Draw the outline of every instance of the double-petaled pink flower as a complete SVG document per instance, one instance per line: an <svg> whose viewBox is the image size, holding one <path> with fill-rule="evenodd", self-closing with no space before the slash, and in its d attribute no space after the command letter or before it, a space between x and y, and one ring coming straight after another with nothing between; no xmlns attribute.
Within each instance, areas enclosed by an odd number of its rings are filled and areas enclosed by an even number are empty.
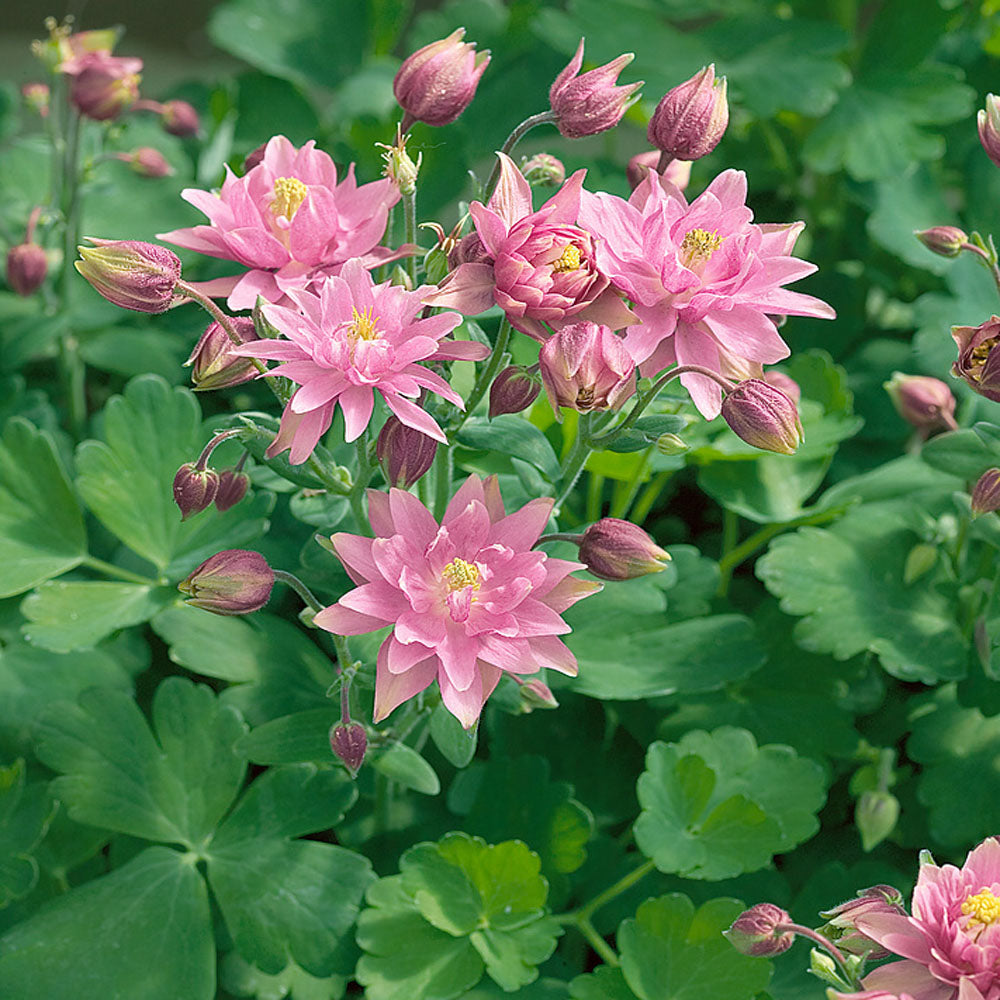
<svg viewBox="0 0 1000 1000"><path fill-rule="evenodd" d="M284 410L278 434L267 450L270 457L290 448L290 463L299 464L306 460L331 423L338 404L344 415L346 441L358 438L371 418L376 390L402 423L444 443L447 439L435 421L412 400L424 388L463 408L463 400L442 377L417 362L429 360L480 360L488 354L487 346L471 341L439 341L462 321L457 313L444 313L424 319L415 318L422 308L421 289L411 292L388 283L376 285L361 261L353 260L344 265L340 275L327 278L318 294L310 290L289 292L300 311L274 304L264 307L267 318L289 339L262 339L231 350L232 355L270 359L283 362L267 374L285 376L300 385Z"/></svg>
<svg viewBox="0 0 1000 1000"><path fill-rule="evenodd" d="M998 1000L1000 996L1000 842L995 837L985 840L969 854L961 870L952 865L922 864L913 896L911 917L885 911L857 917L855 927L888 951L903 958L876 968L863 979L866 992L836 995L851 1000L880 1000L898 997L916 1000Z"/></svg>
<svg viewBox="0 0 1000 1000"><path fill-rule="evenodd" d="M481 246L465 252L466 260L450 273L440 287L425 298L427 304L452 307L471 316L498 304L515 328L540 341L566 324L588 319L617 330L636 320L604 273L598 269L595 249L600 241L576 224L585 170L578 171L536 212L532 212L531 187L511 159L501 152L501 178L487 206L475 201L469 208Z"/></svg>
<svg viewBox="0 0 1000 1000"><path fill-rule="evenodd" d="M316 279L336 272L348 259L359 258L369 267L402 255L378 245L386 229L389 208L400 198L397 187L387 179L357 186L352 165L340 183L334 161L311 141L297 149L282 135L268 141L261 160L240 179L227 168L225 181L217 194L196 189L185 189L181 195L209 218L210 224L175 230L159 237L176 245L214 257L236 261L250 269L247 273L203 284L201 289L211 295L227 295L231 309L252 308L259 294L272 303L281 301L290 291L302 289Z"/></svg>
<svg viewBox="0 0 1000 1000"><path fill-rule="evenodd" d="M575 676L576 658L557 636L570 632L560 613L601 586L569 575L583 564L554 558L533 549L550 516L553 500L537 498L509 516L505 511L496 477L470 476L451 500L440 525L418 499L402 490L369 491L369 511L375 539L342 533L332 536L334 548L357 587L315 616L316 625L342 635L364 634L391 625L393 630L380 647L377 659L374 720L380 722L402 703L438 680L444 704L466 728L472 727L503 673L532 674L545 667Z"/></svg>
<svg viewBox="0 0 1000 1000"><path fill-rule="evenodd" d="M632 309L643 323L627 328L626 343L644 375L651 375L673 364L697 364L724 375L752 366L775 363L790 354L773 321L778 314L834 318L834 310L819 299L781 287L816 270L815 265L790 255L803 224L753 225L751 211L746 205L746 177L741 171L728 170L719 175L690 205L678 189L651 170L627 201L608 194L582 193L579 222L603 238L596 242L596 264L632 302ZM708 418L720 412L721 392L715 382L703 376L688 374L681 376L699 410Z"/></svg>

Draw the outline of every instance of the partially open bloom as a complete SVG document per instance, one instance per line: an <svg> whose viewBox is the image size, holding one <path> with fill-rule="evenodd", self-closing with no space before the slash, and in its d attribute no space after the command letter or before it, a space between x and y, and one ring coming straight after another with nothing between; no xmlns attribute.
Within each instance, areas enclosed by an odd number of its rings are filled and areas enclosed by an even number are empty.
<svg viewBox="0 0 1000 1000"><path fill-rule="evenodd" d="M184 365L192 367L191 379L195 391L207 391L231 387L253 379L259 373L251 360L231 353L235 346L226 332L219 323L213 321L205 330ZM244 344L258 339L253 320L248 317L230 317L230 323Z"/></svg>
<svg viewBox="0 0 1000 1000"><path fill-rule="evenodd" d="M669 91L660 101L650 121L647 132L649 143L673 158L690 161L701 158L712 151L725 133L729 119L725 76L716 80L713 65L709 65L688 80Z"/></svg>
<svg viewBox="0 0 1000 1000"><path fill-rule="evenodd" d="M913 376L894 371L893 377L884 385L899 415L925 437L937 430L953 430L958 427L954 417L956 401L949 387L939 379L927 376Z"/></svg>
<svg viewBox="0 0 1000 1000"><path fill-rule="evenodd" d="M1000 841L991 836L970 853L961 869L951 865L923 864L920 869L909 916L882 910L856 917L855 927L900 960L887 963L873 970L861 981L868 992L843 995L858 1000L886 995L910 995L916 1000L997 1000L1000 996L1000 970L996 961L1000 948Z"/></svg>
<svg viewBox="0 0 1000 1000"><path fill-rule="evenodd" d="M120 307L147 313L164 313L174 303L175 289L181 277L181 264L179 258L168 249L140 241L117 241L89 238L94 247L77 247L82 259L74 263L78 272L106 299Z"/></svg>
<svg viewBox="0 0 1000 1000"><path fill-rule="evenodd" d="M781 454L789 455L794 453L803 437L803 430L795 403L779 389L760 379L749 379L740 383L731 391L726 394L721 406L721 414L735 434L754 447Z"/></svg>
<svg viewBox="0 0 1000 1000"><path fill-rule="evenodd" d="M416 362L447 359L480 360L490 352L486 345L470 341L439 341L462 321L458 314L446 312L424 319L415 319L422 308L423 288L410 292L387 283L376 285L361 261L349 261L339 275L326 279L319 294L308 291L290 293L301 311L274 305L264 307L265 317L289 339L263 339L233 350L234 355L271 359L283 362L268 375L284 375L300 385L284 410L278 435L268 449L269 457L290 448L290 463L303 463L332 422L337 404L344 414L346 441L359 438L372 416L375 390L380 393L391 411L405 424L441 442L448 440L432 417L412 400L425 388L462 408L463 400L441 376Z"/></svg>
<svg viewBox="0 0 1000 1000"><path fill-rule="evenodd" d="M61 72L70 76L70 99L80 113L95 120L107 120L115 118L138 100L140 75L143 60L133 57L116 57L105 51L90 51L72 57L60 65Z"/></svg>
<svg viewBox="0 0 1000 1000"><path fill-rule="evenodd" d="M211 557L196 568L177 588L190 596L185 603L222 615L247 614L264 606L269 600L274 581L274 573L262 555L251 550L226 550Z"/></svg>
<svg viewBox="0 0 1000 1000"><path fill-rule="evenodd" d="M958 358L952 366L952 374L963 379L975 392L994 401L1000 401L1000 351L996 348L1000 340L1000 317L993 315L990 320L976 327L966 326L954 326L951 331L959 352Z"/></svg>
<svg viewBox="0 0 1000 1000"><path fill-rule="evenodd" d="M636 524L619 518L605 517L589 526L583 533L579 551L580 558L590 572L599 578L611 581L622 581L662 571L671 558L669 554L654 542L650 535Z"/></svg>
<svg viewBox="0 0 1000 1000"><path fill-rule="evenodd" d="M623 54L605 65L579 75L583 60L584 41L581 37L577 51L569 63L560 73L550 88L549 97L556 124L561 134L569 138L578 138L600 133L617 125L627 109L637 98L632 96L642 85L642 81L625 86L615 86L618 76L622 69L634 59L634 53Z"/></svg>
<svg viewBox="0 0 1000 1000"><path fill-rule="evenodd" d="M599 409L618 409L636 390L636 367L621 338L604 326L586 321L565 326L543 344L539 357L540 373L549 402L558 416L561 405L583 412Z"/></svg>
<svg viewBox="0 0 1000 1000"><path fill-rule="evenodd" d="M479 242L479 250L466 252L464 239L459 248L463 262L424 301L431 305L453 307L470 316L482 312L497 303L515 328L543 342L552 330L585 318L617 330L635 319L597 264L595 255L596 239L576 223L585 171L579 170L536 212L532 212L531 187L510 158L501 153L501 178L487 206L475 201L470 207Z"/></svg>
<svg viewBox="0 0 1000 1000"><path fill-rule="evenodd" d="M771 903L760 903L743 912L731 926L723 934L740 953L751 956L773 957L787 950L794 943L795 935L792 931L785 930L783 926L791 923L791 917L787 912Z"/></svg>
<svg viewBox="0 0 1000 1000"><path fill-rule="evenodd" d="M1000 166L1000 98L990 93L986 99L985 109L979 111L977 117L977 123L980 140L985 151L995 165Z"/></svg>
<svg viewBox="0 0 1000 1000"><path fill-rule="evenodd" d="M821 930L824 935L834 941L840 950L852 954L867 955L869 959L875 960L888 957L890 953L857 928L857 920L868 915L884 913L906 915L901 892L890 885L880 884L858 891L856 897L820 914L829 921Z"/></svg>
<svg viewBox="0 0 1000 1000"><path fill-rule="evenodd" d="M339 183L333 160L310 141L297 150L285 136L276 136L268 142L261 160L240 179L226 167L226 178L218 194L186 188L181 196L209 217L210 224L171 231L158 237L176 245L214 257L236 261L250 269L247 273L207 283L201 289L211 295L228 295L228 305L235 310L252 308L259 294L272 303L280 301L291 290L305 288L317 277L336 272L347 259L359 258L369 267L401 256L377 244L385 232L389 208L399 199L398 189L386 178L358 187L352 165Z"/></svg>
<svg viewBox="0 0 1000 1000"><path fill-rule="evenodd" d="M603 237L596 245L597 266L632 300L632 308L643 324L628 327L625 342L643 374L652 376L668 366L696 364L724 375L747 365L773 364L790 354L774 323L775 314L834 318L834 310L819 299L780 287L817 270L814 265L790 255L803 224L755 225L746 204L746 177L741 171L725 170L690 205L675 187L652 170L627 201L608 194L582 193L580 223ZM696 373L680 376L701 413L710 419L720 412L721 392L716 382Z"/></svg>
<svg viewBox="0 0 1000 1000"><path fill-rule="evenodd" d="M397 101L405 113L401 128L406 133L414 121L421 121L432 126L443 126L456 120L473 99L480 79L491 59L488 50L477 54L474 43L462 42L466 29L458 28L449 36L422 47L404 60L393 81L393 91Z"/></svg>
<svg viewBox="0 0 1000 1000"><path fill-rule="evenodd" d="M535 499L513 514L506 514L496 478L470 476L451 500L440 525L418 499L405 491L369 492L369 511L375 539L342 533L333 535L332 545L357 587L315 616L316 625L342 635L357 635L392 625L393 630L380 647L377 660L374 722L384 720L397 706L438 680L444 704L466 728L472 727L504 671L531 675L546 667L575 676L576 658L558 637L570 631L560 613L600 587L569 575L582 564L551 557L533 548L546 525L554 502L548 498Z"/></svg>

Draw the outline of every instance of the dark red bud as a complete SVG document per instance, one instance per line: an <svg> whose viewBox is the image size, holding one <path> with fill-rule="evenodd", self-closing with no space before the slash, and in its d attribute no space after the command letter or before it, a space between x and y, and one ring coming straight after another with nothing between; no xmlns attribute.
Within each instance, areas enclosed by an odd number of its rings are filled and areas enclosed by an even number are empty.
<svg viewBox="0 0 1000 1000"><path fill-rule="evenodd" d="M198 469L195 463L186 463L178 469L173 482L173 498L181 512L183 520L208 508L213 502L219 489L220 479L218 474L211 468Z"/></svg>
<svg viewBox="0 0 1000 1000"><path fill-rule="evenodd" d="M244 498L248 490L250 482L247 475L234 469L226 469L220 474L218 488L213 502L219 512L224 512L236 505Z"/></svg>
<svg viewBox="0 0 1000 1000"><path fill-rule="evenodd" d="M347 725L339 724L332 728L329 735L332 752L345 766L353 777L357 774L363 763L367 748L367 737L364 727L356 723L351 723Z"/></svg>
<svg viewBox="0 0 1000 1000"><path fill-rule="evenodd" d="M491 420L500 414L511 414L521 412L533 404L541 389L541 381L522 366L514 365L506 368L499 372L490 387L489 402L489 416Z"/></svg>
<svg viewBox="0 0 1000 1000"><path fill-rule="evenodd" d="M394 416L390 416L383 426L376 443L376 453L388 485L403 489L409 489L431 468L437 452L438 442L417 430L404 424Z"/></svg>
<svg viewBox="0 0 1000 1000"><path fill-rule="evenodd" d="M43 283L47 274L48 264L45 252L41 246L32 242L27 242L12 247L7 253L7 279L10 286L17 294L26 297L32 295Z"/></svg>

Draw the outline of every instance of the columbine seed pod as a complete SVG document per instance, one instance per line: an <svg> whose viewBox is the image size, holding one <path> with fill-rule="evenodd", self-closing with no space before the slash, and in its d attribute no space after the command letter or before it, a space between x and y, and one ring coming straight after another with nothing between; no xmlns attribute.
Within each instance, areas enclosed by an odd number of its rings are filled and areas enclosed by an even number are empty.
<svg viewBox="0 0 1000 1000"><path fill-rule="evenodd" d="M332 752L345 766L353 778L355 777L363 764L367 748L367 737L364 727L356 723L335 725L330 731L329 737Z"/></svg>
<svg viewBox="0 0 1000 1000"><path fill-rule="evenodd" d="M208 508L213 502L219 489L220 479L216 471L208 467L200 468L194 463L182 464L175 475L173 483L173 499L181 512L183 520Z"/></svg>
<svg viewBox="0 0 1000 1000"><path fill-rule="evenodd" d="M762 380L752 378L741 382L724 397L721 408L722 415L733 431L742 439L753 446L765 450L788 455L793 454L803 438L803 432L796 405L784 392Z"/></svg>
<svg viewBox="0 0 1000 1000"><path fill-rule="evenodd" d="M940 380L926 376L911 376L895 371L892 377L884 386L900 416L925 436L936 430L953 430L958 427L954 417L956 401L948 386Z"/></svg>
<svg viewBox="0 0 1000 1000"><path fill-rule="evenodd" d="M583 534L579 550L579 558L593 575L608 581L622 581L662 571L671 557L665 550L658 546L646 532L633 523L617 518L606 517L594 523Z"/></svg>
<svg viewBox="0 0 1000 1000"><path fill-rule="evenodd" d="M794 932L780 929L791 922L791 917L787 912L771 903L760 903L743 912L723 935L727 938L736 950L745 955L771 957L778 955L791 947L795 937Z"/></svg>
<svg viewBox="0 0 1000 1000"><path fill-rule="evenodd" d="M269 599L274 581L274 573L264 558L257 552L245 550L226 550L211 557L195 569L178 587L181 592L191 595L184 603L223 615L246 614L263 607Z"/></svg>
<svg viewBox="0 0 1000 1000"><path fill-rule="evenodd" d="M181 262L171 250L151 244L137 241L116 241L88 238L94 247L77 247L82 259L75 262L76 269L102 296L120 307L147 313L162 313L173 305L175 288L181 277Z"/></svg>
<svg viewBox="0 0 1000 1000"><path fill-rule="evenodd" d="M992 468L985 471L976 482L971 495L971 510L974 517L1000 510L1000 468Z"/></svg>
<svg viewBox="0 0 1000 1000"><path fill-rule="evenodd" d="M511 365L499 372L490 387L489 398L489 420L501 415L522 412L534 403L541 390L541 381L521 365Z"/></svg>
<svg viewBox="0 0 1000 1000"><path fill-rule="evenodd" d="M649 123L647 134L650 144L672 158L690 161L698 159L712 152L726 131L729 118L725 77L715 78L714 65L709 65L688 80L669 91L660 101Z"/></svg>
<svg viewBox="0 0 1000 1000"><path fill-rule="evenodd" d="M376 454L388 484L393 487L408 489L413 485L431 468L436 455L438 442L415 429L405 425L396 416L390 416L382 427L376 443Z"/></svg>
<svg viewBox="0 0 1000 1000"><path fill-rule="evenodd" d="M7 278L9 286L19 295L25 297L32 295L43 283L47 274L48 266L47 257L43 248L34 242L26 242L12 247L7 253Z"/></svg>
<svg viewBox="0 0 1000 1000"><path fill-rule="evenodd" d="M956 257L960 255L964 244L968 243L968 235L956 226L936 226L926 230L913 232L917 239L933 252L944 257Z"/></svg>

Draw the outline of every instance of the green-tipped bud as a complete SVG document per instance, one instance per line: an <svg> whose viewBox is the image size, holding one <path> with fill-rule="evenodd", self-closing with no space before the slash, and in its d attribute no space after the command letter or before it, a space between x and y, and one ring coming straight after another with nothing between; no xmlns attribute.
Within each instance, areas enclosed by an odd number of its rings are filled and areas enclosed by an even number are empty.
<svg viewBox="0 0 1000 1000"><path fill-rule="evenodd" d="M973 516L977 517L1000 509L1000 468L991 468L982 474L973 489L971 497L971 508Z"/></svg>
<svg viewBox="0 0 1000 1000"><path fill-rule="evenodd" d="M671 557L667 552L657 545L649 535L635 524L621 519L608 517L597 521L584 531L579 551L579 558L593 575L608 581L622 581L662 571Z"/></svg>
<svg viewBox="0 0 1000 1000"><path fill-rule="evenodd" d="M264 606L269 599L274 581L274 574L267 562L259 553L246 550L226 550L211 557L195 569L187 578L178 585L178 589L190 596L185 603L222 615L236 615L250 613Z"/></svg>
<svg viewBox="0 0 1000 1000"><path fill-rule="evenodd" d="M895 827L899 816L900 806L896 797L887 791L870 790L862 793L857 801L855 811L855 822L861 836L863 851L869 852L890 835Z"/></svg>
<svg viewBox="0 0 1000 1000"><path fill-rule="evenodd" d="M797 409L791 398L779 389L760 379L752 378L741 382L724 397L721 409L722 415L733 431L743 440L755 447L772 452L789 455L794 453L803 438L803 432Z"/></svg>
<svg viewBox="0 0 1000 1000"><path fill-rule="evenodd" d="M206 391L227 388L249 381L257 375L257 370L251 359L233 355L231 351L235 346L226 332L218 322L212 322L206 329L184 365L192 367L191 380L195 391ZM259 340L254 321L247 317L230 317L230 323L243 343Z"/></svg>
<svg viewBox="0 0 1000 1000"><path fill-rule="evenodd" d="M657 438L655 446L659 454L666 456L673 456L685 453L690 450L690 446L684 442L682 438L673 433L664 433Z"/></svg>
<svg viewBox="0 0 1000 1000"><path fill-rule="evenodd" d="M857 928L857 919L882 914L906 915L902 894L890 885L880 884L859 891L854 898L819 914L829 921L820 932L834 942L841 951L856 955L865 955L870 959L875 960L889 957L890 952Z"/></svg>
<svg viewBox="0 0 1000 1000"><path fill-rule="evenodd" d="M957 429L957 424L954 417L956 401L949 387L939 379L927 376L917 376L894 372L892 377L884 386L900 416L925 436L934 431Z"/></svg>
<svg viewBox="0 0 1000 1000"><path fill-rule="evenodd" d="M913 232L916 238L934 253L944 257L956 257L961 254L964 244L968 244L968 235L956 226L936 226L926 230Z"/></svg>
<svg viewBox="0 0 1000 1000"><path fill-rule="evenodd" d="M790 914L773 904L762 902L743 912L723 935L727 938L734 948L742 954L755 957L773 957L789 949L796 938L794 932L783 928L792 923Z"/></svg>
<svg viewBox="0 0 1000 1000"><path fill-rule="evenodd" d="M111 241L90 238L93 247L78 247L82 260L74 262L76 269L102 296L120 307L147 313L163 313L174 303L175 288L181 277L181 262L171 250L151 244L137 241Z"/></svg>
<svg viewBox="0 0 1000 1000"><path fill-rule="evenodd" d="M558 187L565 181L566 173L564 164L556 157L547 153L538 153L529 158L523 156L521 166L521 173L532 187Z"/></svg>
<svg viewBox="0 0 1000 1000"><path fill-rule="evenodd" d="M558 707L558 703L551 690L545 683L536 678L525 682L520 688L522 709L526 714L536 709L554 709Z"/></svg>
<svg viewBox="0 0 1000 1000"><path fill-rule="evenodd" d="M218 490L220 481L218 473L213 469L206 467L199 468L195 463L186 463L178 469L173 482L173 498L181 512L183 520L208 508L214 501Z"/></svg>

